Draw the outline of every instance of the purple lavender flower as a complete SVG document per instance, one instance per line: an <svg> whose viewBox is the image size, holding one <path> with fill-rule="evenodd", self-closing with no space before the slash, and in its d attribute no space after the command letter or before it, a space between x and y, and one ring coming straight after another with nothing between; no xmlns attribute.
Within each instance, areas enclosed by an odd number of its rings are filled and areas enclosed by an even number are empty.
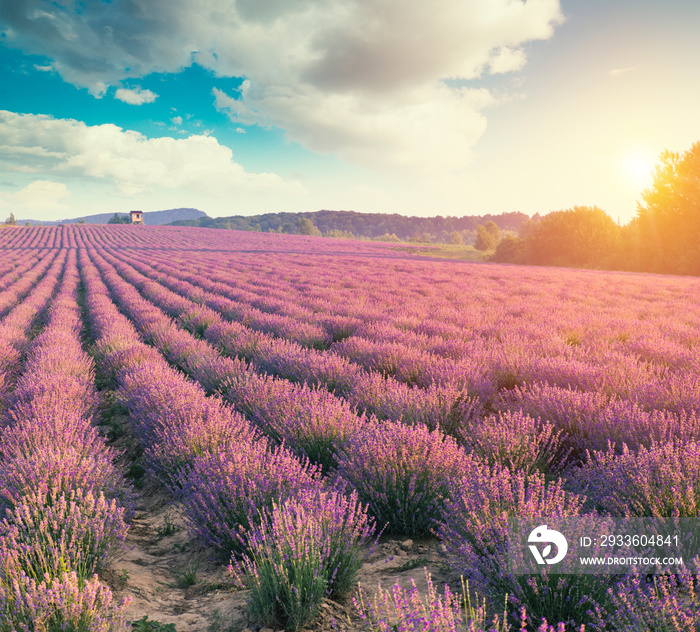
<svg viewBox="0 0 700 632"><path fill-rule="evenodd" d="M358 593L352 600L356 610L363 621L366 630L370 632L459 632L464 629L475 632L482 631L486 616L483 608L468 613L463 611L460 597L452 593L447 585L444 586L444 593L440 595L433 584L430 574L425 570L427 594L423 597L417 587L415 581L411 577L411 588L404 590L397 581L390 591L379 585L375 594L371 596L360 586Z"/></svg>
<svg viewBox="0 0 700 632"><path fill-rule="evenodd" d="M181 475L179 480L182 490L182 496L188 500L183 506L185 518L190 533L207 545L214 547L225 559L233 552L241 552L244 548L242 533L258 520L261 511L284 499L293 497L305 490L320 489L319 470L310 464L300 461L284 447L270 449L265 441L256 441L228 446L219 453L204 455L194 461L191 471Z"/></svg>
<svg viewBox="0 0 700 632"><path fill-rule="evenodd" d="M232 560L229 570L240 583L251 590L248 605L251 618L265 625L277 624L296 630L314 617L324 596L328 595L337 598L348 592L354 584L357 571L362 564L361 547L367 543L375 527L354 495L347 497L336 491L311 490L302 493L299 497L272 504L271 508L260 511L260 521L244 533L245 551L241 558Z"/></svg>
<svg viewBox="0 0 700 632"><path fill-rule="evenodd" d="M28 632L69 630L79 632L128 632L132 626L125 620L125 610L131 598L127 598L118 604L114 603L110 589L99 582L97 575L86 581L81 580L74 572L67 572L57 578L46 578L40 582L25 576L16 577L8 584L0 583L0 632Z"/></svg>
<svg viewBox="0 0 700 632"><path fill-rule="evenodd" d="M521 412L508 412L487 416L459 429L460 438L468 449L481 460L490 466L501 466L513 471L554 473L564 468L569 450L563 447L560 437L561 433L556 431L551 423L536 420Z"/></svg>
<svg viewBox="0 0 700 632"><path fill-rule="evenodd" d="M635 571L611 590L613 608L611 610L610 622L619 632L683 632L700 630L700 574L694 574L682 566L677 574L646 577Z"/></svg>
<svg viewBox="0 0 700 632"><path fill-rule="evenodd" d="M606 602L608 583L596 576L573 577L548 575L544 572L533 576L513 575L508 572L507 539L509 518L548 518L576 516L581 514L583 498L565 492L560 481L548 483L540 472L531 473L513 472L500 466L492 468L480 468L458 482L446 507L437 533L447 550L452 568L470 579L481 593L501 602L507 594L512 607L524 607L529 619L539 620L543 617L551 621L564 620L569 624L594 621L596 609Z"/></svg>
<svg viewBox="0 0 700 632"><path fill-rule="evenodd" d="M110 557L116 553L125 539L127 528L123 518L124 509L118 506L114 500L108 501L102 494L98 496L80 490L64 493L58 489L47 492L33 492L24 497L21 503L8 510L0 525L0 566L7 577L16 578L23 574L39 582L47 577L58 578L67 570L74 571L81 580L89 579L94 572L102 568Z"/></svg>
<svg viewBox="0 0 700 632"><path fill-rule="evenodd" d="M168 484L176 484L180 470L190 467L196 457L209 453L216 453L230 446L248 442L256 436L255 431L245 419L217 398L207 397L202 389L195 383L186 379L162 361L157 364L145 363L123 370L120 376L121 387L116 395L127 409L137 438L145 449L144 457L148 468Z"/></svg>
<svg viewBox="0 0 700 632"><path fill-rule="evenodd" d="M700 513L700 442L675 443L655 444L648 448L642 446L635 452L624 447L621 455L611 448L606 452L594 452L587 463L574 474L582 489L598 507L614 516L697 517Z"/></svg>
<svg viewBox="0 0 700 632"><path fill-rule="evenodd" d="M425 426L410 426L388 422L369 422L340 449L338 475L356 489L362 502L366 503L380 526L386 528L387 532L416 536L429 534L435 521L439 519L453 482L470 472L475 464L451 437L447 437L438 430L431 431Z"/></svg>
<svg viewBox="0 0 700 632"><path fill-rule="evenodd" d="M337 453L364 425L364 418L357 415L348 404L322 389L312 389L305 385L295 385L283 380L248 373L239 379L230 381L226 389L226 395L229 400L235 401L237 409L242 411L268 436L278 442L282 442L296 453L320 465L325 472L337 466Z"/></svg>

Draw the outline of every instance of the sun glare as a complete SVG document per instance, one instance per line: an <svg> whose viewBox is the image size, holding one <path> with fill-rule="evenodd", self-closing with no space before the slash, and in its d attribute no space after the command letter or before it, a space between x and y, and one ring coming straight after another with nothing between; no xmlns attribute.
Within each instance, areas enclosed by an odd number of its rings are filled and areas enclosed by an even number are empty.
<svg viewBox="0 0 700 632"><path fill-rule="evenodd" d="M652 153L647 151L635 150L627 153L623 156L620 162L621 170L625 178L628 183L641 191L652 185L654 169L656 163L656 159Z"/></svg>

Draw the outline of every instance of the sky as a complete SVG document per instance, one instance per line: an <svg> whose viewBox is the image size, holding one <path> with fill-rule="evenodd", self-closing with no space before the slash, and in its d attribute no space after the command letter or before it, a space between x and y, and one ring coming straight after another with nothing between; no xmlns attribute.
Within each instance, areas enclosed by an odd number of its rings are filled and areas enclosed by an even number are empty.
<svg viewBox="0 0 700 632"><path fill-rule="evenodd" d="M700 138L700 1L685 0L197 0L0 0L0 218L62 219L97 213L194 207L213 217L327 209L429 216L457 216L518 211L531 215L596 204L622 225L634 217L641 192L652 183L653 168L663 150L685 152Z"/></svg>

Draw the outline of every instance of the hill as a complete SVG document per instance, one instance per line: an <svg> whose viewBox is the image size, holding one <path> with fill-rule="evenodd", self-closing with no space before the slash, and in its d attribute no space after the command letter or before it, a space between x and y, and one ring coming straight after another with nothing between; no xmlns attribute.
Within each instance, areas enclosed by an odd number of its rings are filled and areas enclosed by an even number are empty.
<svg viewBox="0 0 700 632"><path fill-rule="evenodd" d="M197 220L201 218L207 218L206 214L199 210L192 208L178 208L158 211L144 212L143 217L146 225L161 225L170 224L179 220ZM115 213L103 213L93 215L56 221L47 221L27 219L18 219L17 223L22 224L28 221L33 225L42 225L75 224L82 220L84 223L93 224L107 224ZM121 216L128 215L128 211L117 213Z"/></svg>
<svg viewBox="0 0 700 632"><path fill-rule="evenodd" d="M431 235L434 241L445 241L453 231L458 231L468 238L468 233L473 233L479 224L492 220L503 230L518 231L521 225L529 218L524 213L512 212L492 215L454 217L450 216L422 217L411 217L398 214L364 213L349 211L320 210L315 212L282 213L271 213L253 216L235 216L214 218L206 217L176 221L175 225L269 232L297 233L300 219L307 218L324 234L336 232L351 233L353 236L370 239L388 235L392 235L402 240L417 239L424 235Z"/></svg>

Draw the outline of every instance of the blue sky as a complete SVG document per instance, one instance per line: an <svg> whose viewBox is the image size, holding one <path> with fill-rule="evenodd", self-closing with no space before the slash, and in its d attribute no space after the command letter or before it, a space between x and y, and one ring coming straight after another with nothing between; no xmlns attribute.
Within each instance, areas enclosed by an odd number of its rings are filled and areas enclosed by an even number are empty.
<svg viewBox="0 0 700 632"><path fill-rule="evenodd" d="M519 211L541 214L578 205L598 205L623 223L629 220L661 150L685 151L700 138L700 44L700 4L694 1L512 0L371 0L200 0L140 0L86 1L0 0L0 215L14 212L18 218L57 219L94 213L193 206L213 216L327 209L431 215L460 215Z"/></svg>

